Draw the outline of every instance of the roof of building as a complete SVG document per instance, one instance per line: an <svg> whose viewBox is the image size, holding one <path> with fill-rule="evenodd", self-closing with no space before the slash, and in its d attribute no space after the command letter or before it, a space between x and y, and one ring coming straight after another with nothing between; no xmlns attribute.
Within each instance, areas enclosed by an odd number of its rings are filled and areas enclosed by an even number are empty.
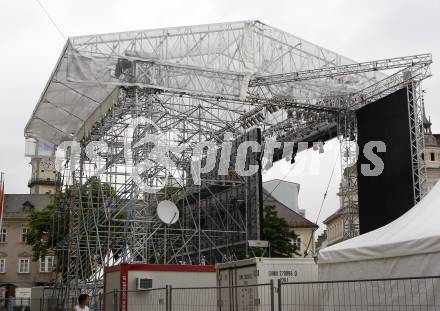
<svg viewBox="0 0 440 311"><path fill-rule="evenodd" d="M440 134L425 134L425 144L428 146L440 146Z"/></svg>
<svg viewBox="0 0 440 311"><path fill-rule="evenodd" d="M293 210L275 198L267 189L263 189L263 200L266 200L267 196L269 196L279 204L275 205L278 216L285 219L290 227L295 228L318 228L318 225L310 221L303 216L297 212Z"/></svg>
<svg viewBox="0 0 440 311"><path fill-rule="evenodd" d="M40 210L47 206L50 201L50 195L46 194L5 194L4 210L5 214L8 213L25 213L32 209Z"/></svg>
<svg viewBox="0 0 440 311"><path fill-rule="evenodd" d="M283 205L284 206L277 206L277 208L276 209L279 217L283 217L286 220L290 227L295 228L316 228L320 227L316 224L307 219L298 213L289 209Z"/></svg>
<svg viewBox="0 0 440 311"><path fill-rule="evenodd" d="M340 215L344 214L344 212L342 208L339 208L339 209L326 218L323 222L323 223L327 225L327 224Z"/></svg>

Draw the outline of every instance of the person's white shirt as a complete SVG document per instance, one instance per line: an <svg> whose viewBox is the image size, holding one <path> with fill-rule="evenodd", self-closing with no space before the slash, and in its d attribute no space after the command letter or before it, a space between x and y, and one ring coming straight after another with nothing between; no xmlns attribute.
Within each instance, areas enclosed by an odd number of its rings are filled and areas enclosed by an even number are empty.
<svg viewBox="0 0 440 311"><path fill-rule="evenodd" d="M89 308L86 304L83 309L82 307L81 309L80 305L75 305L73 309L73 311L89 311Z"/></svg>

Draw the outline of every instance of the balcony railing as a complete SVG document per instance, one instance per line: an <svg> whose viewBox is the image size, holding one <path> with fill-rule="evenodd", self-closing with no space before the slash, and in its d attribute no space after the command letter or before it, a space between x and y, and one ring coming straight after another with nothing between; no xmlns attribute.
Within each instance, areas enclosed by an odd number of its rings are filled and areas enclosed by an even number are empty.
<svg viewBox="0 0 440 311"><path fill-rule="evenodd" d="M53 179L49 178L43 179L45 178L32 178L28 183L28 187L32 187L32 186L37 184L39 185L54 186L59 187L63 184L62 183L60 179Z"/></svg>

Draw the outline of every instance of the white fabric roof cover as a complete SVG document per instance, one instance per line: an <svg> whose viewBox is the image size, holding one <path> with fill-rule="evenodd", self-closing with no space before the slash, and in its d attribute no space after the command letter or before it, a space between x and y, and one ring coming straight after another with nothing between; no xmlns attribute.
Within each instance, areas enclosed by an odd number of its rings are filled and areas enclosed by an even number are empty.
<svg viewBox="0 0 440 311"><path fill-rule="evenodd" d="M437 183L424 199L406 213L391 223L383 227L343 242L328 247L320 251L319 256L319 263L321 264L358 261L385 258L408 256L419 254L428 254L440 251L440 227L439 223L440 215L440 183Z"/></svg>
<svg viewBox="0 0 440 311"><path fill-rule="evenodd" d="M228 23L179 27L75 37L69 38L54 70L25 129L25 136L56 146L65 140L80 139L79 131L90 117L109 96L116 87L131 85L154 88L172 92L194 92L202 94L210 94L227 95L242 98L246 96L250 77L254 74L274 74L354 63L353 61L302 39L257 21L245 21ZM289 95L306 97L313 93L322 96L341 94L358 90L370 85L384 77L382 73L370 72L353 76L299 82L284 87L284 91L289 90ZM121 79L116 69L120 60L126 60L130 62L145 62L145 67L141 68L138 79L133 82L126 77ZM188 66L204 69L197 74L192 74ZM283 94L281 86L273 86L271 90ZM180 66L176 68L166 67L166 63Z"/></svg>

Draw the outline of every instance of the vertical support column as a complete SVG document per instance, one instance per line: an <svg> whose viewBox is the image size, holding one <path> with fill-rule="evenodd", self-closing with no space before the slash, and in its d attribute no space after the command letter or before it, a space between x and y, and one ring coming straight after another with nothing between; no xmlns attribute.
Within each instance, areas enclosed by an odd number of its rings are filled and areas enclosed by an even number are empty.
<svg viewBox="0 0 440 311"><path fill-rule="evenodd" d="M101 292L99 292L98 297L98 310L101 311L103 310L102 306L103 296Z"/></svg>
<svg viewBox="0 0 440 311"><path fill-rule="evenodd" d="M168 285L168 291L169 295L168 304L168 311L172 311L172 286L170 285Z"/></svg>
<svg viewBox="0 0 440 311"><path fill-rule="evenodd" d="M420 83L413 80L407 85L408 110L410 134L411 157L414 200L414 205L420 201L427 193L427 181L424 154L425 150L425 146L423 124L423 104L421 98L421 94Z"/></svg>
<svg viewBox="0 0 440 311"><path fill-rule="evenodd" d="M165 311L169 311L169 285L166 285L165 288Z"/></svg>
<svg viewBox="0 0 440 311"><path fill-rule="evenodd" d="M278 302L278 311L282 311L282 283L281 279L278 279L277 296L278 300L277 304Z"/></svg>
<svg viewBox="0 0 440 311"><path fill-rule="evenodd" d="M118 311L118 293L116 289L115 289L113 293L113 311Z"/></svg>
<svg viewBox="0 0 440 311"><path fill-rule="evenodd" d="M217 306L219 311L221 311L223 306L222 293L222 288L220 284L220 282L217 284L219 284L217 288L218 293Z"/></svg>
<svg viewBox="0 0 440 311"><path fill-rule="evenodd" d="M358 154L356 117L353 111L348 108L339 114L338 133L340 145L341 177L341 185L340 194L342 202L342 207L344 231L343 234L345 239L349 239L358 235L359 235L359 219L358 196L357 169L356 165Z"/></svg>
<svg viewBox="0 0 440 311"><path fill-rule="evenodd" d="M87 172L85 172L85 160L86 158L85 147L84 143L81 142L80 144L79 167L79 182L80 186L82 186L84 182ZM72 164L73 166L73 163Z"/></svg>
<svg viewBox="0 0 440 311"><path fill-rule="evenodd" d="M245 178L244 183L245 181L245 200L244 198L245 206L245 258L249 258L249 237L248 232L249 228L248 217L248 193L249 179Z"/></svg>
<svg viewBox="0 0 440 311"><path fill-rule="evenodd" d="M273 311L274 311L274 282L272 278L270 281L270 310Z"/></svg>

